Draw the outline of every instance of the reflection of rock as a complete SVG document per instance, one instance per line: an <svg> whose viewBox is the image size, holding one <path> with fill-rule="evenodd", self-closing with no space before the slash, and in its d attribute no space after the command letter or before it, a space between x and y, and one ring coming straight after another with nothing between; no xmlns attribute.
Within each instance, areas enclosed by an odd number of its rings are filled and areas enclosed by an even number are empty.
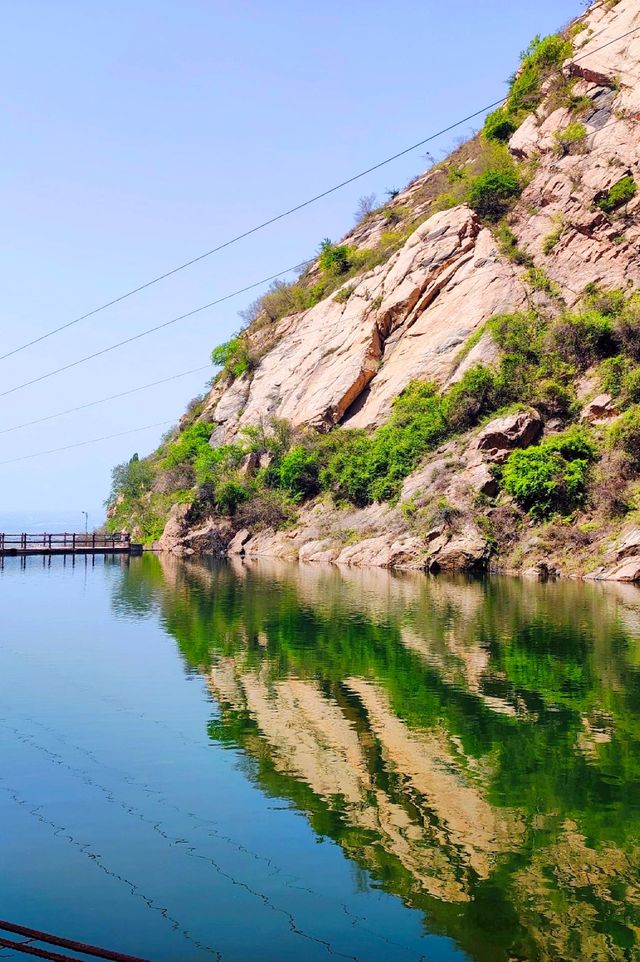
<svg viewBox="0 0 640 962"><path fill-rule="evenodd" d="M370 725L380 741L389 766L399 773L413 801L427 812L435 825L434 836L445 847L451 846L464 853L460 861L473 868L480 878L488 877L491 867L499 853L515 848L523 828L518 819L503 810L493 809L477 786L473 784L447 745L444 737L429 733L413 733L393 712L385 695L381 689L364 680L351 678L345 684L360 697L367 711Z"/></svg>
<svg viewBox="0 0 640 962"><path fill-rule="evenodd" d="M226 565L206 565L148 556L126 570L129 579L146 574L162 601L165 624L179 626L177 634L191 665L207 664L208 685L220 707L221 721L253 762L244 769L270 793L292 798L320 833L326 832L383 887L423 910L473 958L473 945L463 943L488 889L514 920L508 958L538 959L542 962L627 962L634 957L634 913L638 913L640 854L634 838L637 724L631 699L637 658L640 592L624 584L537 584L502 578L485 582L328 565L300 565L236 556ZM479 942L488 960L497 957L492 934ZM631 529L622 549L635 550ZM188 605L189 587L194 589L198 603ZM559 822L569 811L577 824Z"/></svg>
<svg viewBox="0 0 640 962"><path fill-rule="evenodd" d="M566 822L556 844L535 850L530 864L515 875L515 889L522 925L526 926L536 945L536 958L543 962L579 960L583 962L624 962L637 956L638 928L634 915L640 902L640 852L637 847L628 853L610 843L593 849L572 822ZM597 908L598 904L606 906L606 915L615 921L615 937L612 937Z"/></svg>
<svg viewBox="0 0 640 962"><path fill-rule="evenodd" d="M389 769L396 774L397 792L384 791L370 771L360 738L341 707L322 693L314 682L288 678L269 685L260 673L243 670L230 659L222 659L209 672L210 687L220 701L238 711L249 710L268 746L277 769L301 780L335 809L338 805L349 824L370 831L387 852L398 859L424 891L437 898L452 901L468 900L469 877L465 882L460 872L487 877L495 853L507 849L520 831L514 818L495 811L484 799L480 788L466 784L462 769L441 738L417 738L392 715L379 690L359 679L349 679L348 688L358 695L367 710L374 734L381 740ZM417 819L408 813L417 807L422 814ZM412 805L401 804L406 794ZM372 847L370 856L375 862L376 856Z"/></svg>

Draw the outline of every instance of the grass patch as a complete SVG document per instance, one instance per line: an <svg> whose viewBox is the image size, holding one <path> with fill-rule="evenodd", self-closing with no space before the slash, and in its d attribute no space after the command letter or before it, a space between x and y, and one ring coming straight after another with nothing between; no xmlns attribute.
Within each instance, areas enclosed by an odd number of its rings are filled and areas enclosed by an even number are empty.
<svg viewBox="0 0 640 962"><path fill-rule="evenodd" d="M607 214L612 214L622 207L627 205L635 196L637 192L637 186L633 176L629 174L624 177L619 181L608 191L603 195L596 199L595 203L598 208Z"/></svg>

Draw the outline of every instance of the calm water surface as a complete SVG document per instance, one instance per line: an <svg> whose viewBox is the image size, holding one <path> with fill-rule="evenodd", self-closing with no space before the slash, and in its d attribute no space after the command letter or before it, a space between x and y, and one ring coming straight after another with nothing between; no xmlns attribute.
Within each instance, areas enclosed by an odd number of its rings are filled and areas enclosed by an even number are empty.
<svg viewBox="0 0 640 962"><path fill-rule="evenodd" d="M0 917L165 962L311 962L343 957L368 962L500 962L636 960L640 959L640 593L632 587L529 583L503 579L473 582L274 563L199 565L148 558L71 563L8 559L0 573Z"/></svg>

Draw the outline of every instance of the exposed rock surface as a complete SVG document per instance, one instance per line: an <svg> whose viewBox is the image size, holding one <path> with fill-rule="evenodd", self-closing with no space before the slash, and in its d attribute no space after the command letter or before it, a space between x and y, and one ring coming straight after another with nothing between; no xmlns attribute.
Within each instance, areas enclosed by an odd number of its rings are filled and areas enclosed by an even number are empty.
<svg viewBox="0 0 640 962"><path fill-rule="evenodd" d="M498 462L505 460L509 453L516 448L522 448L534 444L539 438L543 429L543 422L538 412L533 409L529 409L492 420L483 428L477 438L476 447L487 460Z"/></svg>
<svg viewBox="0 0 640 962"><path fill-rule="evenodd" d="M275 346L262 360L250 381L247 376L212 394L206 410L218 425L213 438L215 445L236 436L241 428L270 416L285 418L294 425L307 424L324 429L343 421L351 427L364 427L379 423L388 415L392 401L412 379L421 377L443 382L452 374L460 347L483 322L497 312L518 310L526 304L525 288L513 266L501 259L492 236L470 209L463 206L433 216L417 229L391 259L348 285L353 291L344 303L333 295L308 311L282 319L274 333Z"/></svg>
<svg viewBox="0 0 640 962"><path fill-rule="evenodd" d="M572 57L564 64L564 74L578 79L570 94L581 102L579 120L587 134L565 150L559 136L577 116L547 88L548 96L511 137L509 147L515 157L530 162L527 187L509 217L509 227L521 256L510 259L487 226L464 204L426 218L387 262L359 275L313 307L250 333L259 361L253 371L235 379L221 378L208 396L201 417L211 425L213 447L235 440L243 429L274 417L326 431L337 425L367 430L387 420L393 401L412 379L431 379L441 386L454 384L474 363L494 364L499 350L484 322L494 314L524 310L533 304L551 310L574 307L588 285L628 288L640 286L640 194L608 216L597 202L626 175L640 183L640 5L637 0L620 0L615 4L597 2L581 19ZM213 521L193 526L186 509L175 508L158 547L188 552L206 549L253 557L260 555L339 565L419 568L446 570L487 567L491 541L477 519L477 502L497 494L496 472L513 450L530 446L559 425L530 408L498 419L433 453L404 482L397 507L382 505L344 511L321 502L301 507L295 526L281 530L234 530L227 522ZM640 580L640 547L630 534L610 550L595 577ZM435 167L414 182L393 201L417 220L429 211L428 192L447 190L446 173ZM614 399L604 394L593 369L578 387L583 421L598 426L618 415ZM547 576L557 570L526 523L520 533L524 570ZM373 248L389 225L380 211L358 225L344 241L358 248ZM240 468L249 477L269 463L250 454ZM526 270L532 262L545 280L536 288Z"/></svg>

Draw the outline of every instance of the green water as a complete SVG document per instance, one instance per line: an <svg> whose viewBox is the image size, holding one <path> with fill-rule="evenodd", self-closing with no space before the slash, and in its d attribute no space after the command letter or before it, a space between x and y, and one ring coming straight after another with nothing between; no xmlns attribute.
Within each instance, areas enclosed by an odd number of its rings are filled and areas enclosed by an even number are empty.
<svg viewBox="0 0 640 962"><path fill-rule="evenodd" d="M534 583L507 579L476 581L273 563L193 564L144 556L129 563L6 562L0 576L3 627L0 645L0 916L165 962L349 959L506 962L640 960L640 591L632 587Z"/></svg>

